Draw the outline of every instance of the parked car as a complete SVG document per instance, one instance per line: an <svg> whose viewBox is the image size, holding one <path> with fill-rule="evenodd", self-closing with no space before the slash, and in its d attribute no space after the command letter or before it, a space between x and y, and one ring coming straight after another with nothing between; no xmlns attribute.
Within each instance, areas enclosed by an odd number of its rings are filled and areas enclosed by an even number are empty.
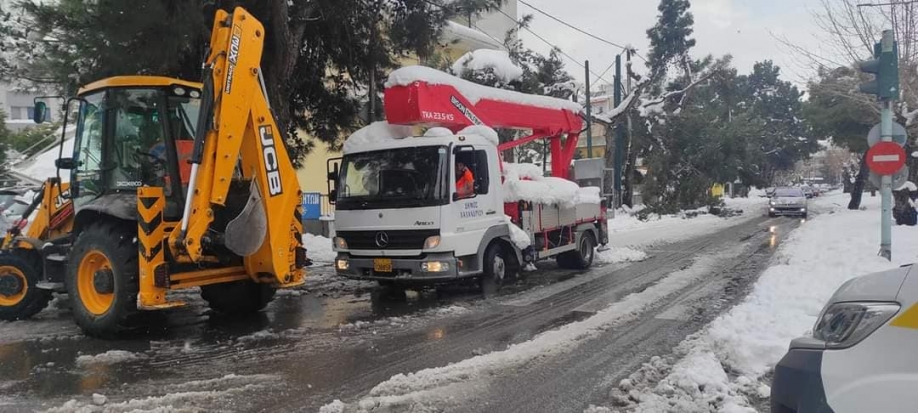
<svg viewBox="0 0 918 413"><path fill-rule="evenodd" d="M806 198L809 199L815 197L816 195L814 188L808 185L804 185L799 188L803 191L803 192Z"/></svg>
<svg viewBox="0 0 918 413"><path fill-rule="evenodd" d="M776 189L769 202L769 217L784 216L800 216L806 219L808 215L808 204L807 197L801 188L797 187L781 187Z"/></svg>
<svg viewBox="0 0 918 413"><path fill-rule="evenodd" d="M849 280L836 291L819 315L811 335L793 340L788 351L775 368L771 392L771 413L814 412L852 413L857 412L914 412L918 403L918 358L915 353L915 345L918 341L918 270L912 265Z"/></svg>

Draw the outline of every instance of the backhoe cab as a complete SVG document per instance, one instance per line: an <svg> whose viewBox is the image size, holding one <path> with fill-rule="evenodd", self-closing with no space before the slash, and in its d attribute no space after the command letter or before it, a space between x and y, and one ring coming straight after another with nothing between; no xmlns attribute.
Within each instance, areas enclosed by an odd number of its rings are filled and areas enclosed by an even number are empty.
<svg viewBox="0 0 918 413"><path fill-rule="evenodd" d="M68 103L67 113L76 112L73 155L64 154L56 163L60 174L70 173L69 187L53 177L45 183L42 198L35 208L70 203L70 215L56 220L66 231L46 231L55 219L34 220L27 234L9 234L0 257L0 319L16 319L30 316L52 290L69 292L76 321L88 335L108 335L129 328L136 310L165 309L184 304L167 298L170 291L201 286L203 298L217 311L234 314L257 311L267 305L277 288L302 285L307 261L301 238L302 228L299 184L270 109L259 66L265 33L261 23L240 7L232 13L217 11L203 83L153 76L124 76L108 78L86 85ZM20 304L33 293L42 295L27 309ZM36 121L42 121L44 109L36 111Z"/></svg>

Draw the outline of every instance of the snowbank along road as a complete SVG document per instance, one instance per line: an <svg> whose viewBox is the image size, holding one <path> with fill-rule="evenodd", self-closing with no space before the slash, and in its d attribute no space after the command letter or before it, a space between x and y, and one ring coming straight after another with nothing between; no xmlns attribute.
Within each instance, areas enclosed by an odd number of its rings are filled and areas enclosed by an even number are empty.
<svg viewBox="0 0 918 413"><path fill-rule="evenodd" d="M59 297L34 320L0 324L0 411L142 411L164 408L180 411L407 411L580 412L592 405L610 405L609 393L653 356L670 354L673 347L744 297L782 240L800 224L800 220L764 217L756 210L730 220L708 217L652 224L658 237L646 236L647 228L621 228L612 236L617 247L596 257L608 263L580 273L560 269L546 262L492 299L482 300L473 288L456 287L398 297L371 284L338 279L324 263L310 271L310 281L304 289L282 292L265 313L241 323L216 317L192 293L185 293L193 305L174 312L167 318L151 317L148 330L119 341L98 341L81 336L69 318L65 297ZM624 248L629 231L636 233L643 251Z"/></svg>

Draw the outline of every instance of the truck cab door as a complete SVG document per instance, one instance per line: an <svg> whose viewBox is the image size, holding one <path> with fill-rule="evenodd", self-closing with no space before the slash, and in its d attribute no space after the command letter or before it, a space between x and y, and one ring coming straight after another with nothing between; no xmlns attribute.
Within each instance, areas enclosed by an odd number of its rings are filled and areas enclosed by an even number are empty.
<svg viewBox="0 0 918 413"><path fill-rule="evenodd" d="M500 182L499 169L497 165L496 149L479 147L471 145L460 145L453 148L451 174L451 201L444 215L443 226L444 232L454 230L457 242L455 246L456 256L468 255L476 253L480 242L485 232L503 219L503 209L498 186ZM461 197L457 190L457 182L460 177L457 170L457 163L464 163L473 175L474 190L471 196Z"/></svg>

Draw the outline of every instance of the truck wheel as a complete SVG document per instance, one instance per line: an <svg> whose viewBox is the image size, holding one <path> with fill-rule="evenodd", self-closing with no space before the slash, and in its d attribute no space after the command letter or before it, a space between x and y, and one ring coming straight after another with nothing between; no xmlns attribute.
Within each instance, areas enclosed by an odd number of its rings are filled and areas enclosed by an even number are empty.
<svg viewBox="0 0 918 413"><path fill-rule="evenodd" d="M242 315L255 313L265 308L275 295L276 289L273 285L259 283L249 280L201 286L201 296L209 305L211 309L226 315Z"/></svg>
<svg viewBox="0 0 918 413"><path fill-rule="evenodd" d="M51 297L51 291L39 289L35 286L40 279L42 265L41 258L37 251L16 249L0 255L0 320L8 321L26 319L39 312L46 307Z"/></svg>
<svg viewBox="0 0 918 413"><path fill-rule="evenodd" d="M130 319L137 311L137 295L139 291L139 274L137 248L133 240L136 236L123 226L110 222L92 223L79 235L69 255L69 261L65 281L75 319L85 334L92 336L103 336L114 335L130 328Z"/></svg>
<svg viewBox="0 0 918 413"><path fill-rule="evenodd" d="M481 288L484 295L489 296L498 292L507 278L509 273L507 260L504 252L500 245L496 243L489 246L485 254L483 264L484 268L484 272L481 279Z"/></svg>
<svg viewBox="0 0 918 413"><path fill-rule="evenodd" d="M595 242L592 233L586 232L580 237L580 241L576 250L565 252L557 256L556 261L560 267L568 269L588 269L592 264L595 253Z"/></svg>

